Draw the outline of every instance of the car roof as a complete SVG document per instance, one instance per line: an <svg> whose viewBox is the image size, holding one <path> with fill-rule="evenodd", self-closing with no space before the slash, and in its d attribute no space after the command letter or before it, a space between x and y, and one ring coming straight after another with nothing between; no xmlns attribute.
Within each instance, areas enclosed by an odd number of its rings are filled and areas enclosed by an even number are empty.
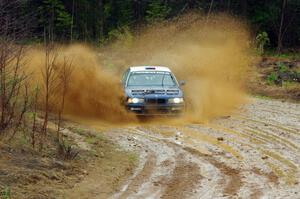
<svg viewBox="0 0 300 199"><path fill-rule="evenodd" d="M132 66L131 68L130 66L130 70L131 72L144 71L160 71L167 72L171 72L171 71L168 67L162 66Z"/></svg>

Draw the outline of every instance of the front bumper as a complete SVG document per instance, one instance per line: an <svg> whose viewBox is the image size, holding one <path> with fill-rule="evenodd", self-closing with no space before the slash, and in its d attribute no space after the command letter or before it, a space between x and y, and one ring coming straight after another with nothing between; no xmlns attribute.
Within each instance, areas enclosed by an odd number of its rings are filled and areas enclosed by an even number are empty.
<svg viewBox="0 0 300 199"><path fill-rule="evenodd" d="M185 106L182 102L182 104L150 104L152 105L146 104L127 104L126 107L128 111L133 112L137 115L150 115L148 116L155 115L178 115L182 114L185 110Z"/></svg>

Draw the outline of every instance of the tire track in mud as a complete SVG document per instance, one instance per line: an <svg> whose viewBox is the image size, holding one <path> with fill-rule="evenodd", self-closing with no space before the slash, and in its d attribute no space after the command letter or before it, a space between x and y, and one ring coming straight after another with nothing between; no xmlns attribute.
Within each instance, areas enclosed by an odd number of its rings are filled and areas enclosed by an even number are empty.
<svg viewBox="0 0 300 199"><path fill-rule="evenodd" d="M223 187L223 192L224 196L231 196L236 194L241 187L243 183L241 178L240 171L232 168L223 163L219 162L212 156L204 154L192 148L186 147L184 149L189 152L195 155L203 158L209 162L221 172L222 177L219 181L218 183Z"/></svg>
<svg viewBox="0 0 300 199"><path fill-rule="evenodd" d="M223 196L232 196L237 195L238 191L239 191L243 184L241 172L237 169L232 168L228 166L222 162L215 160L218 158L212 155L210 156L206 156L205 159L209 162L215 167L219 170L222 177L219 181L218 183L223 187L222 190ZM220 147L224 152L232 156L238 162L242 161L242 157L239 152L239 151L227 144L223 143L223 141L218 141L218 137L214 137L210 135L211 139L209 143L212 145ZM193 136L194 140L196 137L198 141L208 141L201 138L203 138L203 130L201 131L200 132L198 128L197 134L202 134L199 138L199 136ZM187 132L185 128L181 128L181 132L186 135L191 136L191 134L190 133L186 134L186 131ZM198 154L198 155L202 156L204 155L200 153L195 150L194 149L194 154ZM230 132L238 135L242 135L241 133L237 132ZM233 141L233 139L227 138L227 140ZM195 132L197 130L193 128L192 128ZM222 128L216 128L219 130ZM235 142L241 142L236 140ZM188 150L191 151L191 149Z"/></svg>
<svg viewBox="0 0 300 199"><path fill-rule="evenodd" d="M272 106L272 102L259 101L244 107L242 113L229 117L217 120L207 124L189 124L176 126L162 125L142 125L127 129L126 135L139 137L139 143L152 152L156 158L156 164L151 164L153 168L145 181L139 184L138 176L130 182L140 187L131 190L132 185L128 185L126 197L127 198L227 198L300 198L300 187L298 183L300 162L299 154L300 150L300 125L297 121L297 117L300 112L300 105L296 104L289 105L285 103L282 108L279 101L274 102L277 106ZM298 110L294 111L285 107L292 107ZM164 150L170 150L165 155Z"/></svg>
<svg viewBox="0 0 300 199"><path fill-rule="evenodd" d="M180 161L176 161L176 165L171 178L164 185L164 191L160 198L165 199L174 199L178 198L179 199L188 197L195 187L200 181L202 178L201 174L199 172L199 168L197 164L193 163L186 162L185 160L178 160ZM177 158L182 159L182 156Z"/></svg>
<svg viewBox="0 0 300 199"><path fill-rule="evenodd" d="M299 104L295 103L282 102L278 100L262 100L256 99L256 101L254 105L256 109L261 110L259 109L264 109L267 111L275 111L281 114L284 114L288 116L289 117L294 116L298 116L298 118L300 117L300 113Z"/></svg>
<svg viewBox="0 0 300 199"><path fill-rule="evenodd" d="M297 181L293 174L298 173L298 166L296 166L298 158L299 148L294 142L287 138L281 135L289 134L289 132L283 133L276 133L276 129L270 129L269 125L261 125L260 126L261 122L255 125L252 120L250 125L244 120L237 125L241 131L248 132L255 135L260 140L264 142L263 147L255 145L252 146L261 153L267 160L264 160L269 167L279 176L284 179L286 183L290 184L297 183ZM290 153L290 151L294 151L294 153L287 155L286 152ZM294 160L291 160L291 158L284 158L292 156Z"/></svg>
<svg viewBox="0 0 300 199"><path fill-rule="evenodd" d="M271 110L268 108L256 108L256 110L260 111L258 112L263 112L272 113L273 115L280 116L287 116L294 119L298 119L300 118L300 114L290 113L284 112L281 110L271 109Z"/></svg>
<svg viewBox="0 0 300 199"><path fill-rule="evenodd" d="M204 158L204 160L208 162L212 165L218 170L219 170L219 178L218 182L220 193L222 193L224 197L237 195L238 191L242 187L243 183L242 178L243 177L238 169L234 169L228 166L227 165L216 160L216 158L210 155L204 154L195 149L188 147L186 147L183 149L194 155ZM184 134L185 131L181 128L177 128L175 131L177 132L178 130ZM213 141L209 144L214 144L219 145L219 144L211 139L208 141ZM266 173L264 173L264 177L272 174ZM235 157L235 155L231 155L234 157L238 159L239 159L239 156ZM165 140L165 142L169 142L169 140ZM152 131L147 131L147 133L151 132ZM225 147L221 147L225 149L227 148ZM217 138L214 139L217 140ZM262 171L261 174L263 174ZM203 140L206 141L208 140ZM233 150L228 150L231 151ZM199 197L201 196L200 194Z"/></svg>
<svg viewBox="0 0 300 199"><path fill-rule="evenodd" d="M158 141L162 145L172 148L176 152L171 156L175 158L173 162L168 159L163 161L159 164L157 163L150 178L147 183L154 184L154 187L158 187L160 191L153 189L149 186L139 185L143 189L143 193L139 192L132 193L126 196L126 198L179 198L177 199L186 198L200 198L198 197L193 197L193 195L197 194L203 195L207 191L209 187L204 186L202 192L197 189L197 187L201 182L202 176L200 172L202 168L199 165L199 161L198 163L191 159L196 159L193 154L186 150L185 150L179 145L163 138L159 138L149 135L149 130L139 129L130 129L130 133L144 137L148 140L152 140L154 145L158 145ZM160 170L156 167L162 167L170 164L174 164L174 166L169 173L165 173L158 176L154 176L155 170ZM211 177L218 171L213 170ZM148 194L152 192L157 194ZM125 198L123 197L115 197L118 198ZM193 191L198 190L195 192Z"/></svg>
<svg viewBox="0 0 300 199"><path fill-rule="evenodd" d="M239 114L241 119L251 121L256 124L259 123L266 125L264 126L269 126L286 131L299 135L300 131L300 104L287 103L283 103L278 101L272 100L257 100L255 104L247 105L244 109L243 114Z"/></svg>
<svg viewBox="0 0 300 199"><path fill-rule="evenodd" d="M165 191L161 198L184 198L188 196L192 192L193 188L197 184L199 179L204 177L196 172L195 173L197 167L201 167L201 164L197 165L193 163L188 162L184 164L184 161L180 160L179 156L183 155L181 153L176 159L176 165L171 178L167 183L163 183ZM189 147L184 147L183 150L188 153L207 162L220 172L217 181L217 186L219 186L220 193L223 193L224 196L229 196L236 195L243 183L239 171L230 167L225 164L218 161L211 155L204 154L196 150ZM178 148L177 144L170 141L171 140L160 138L169 146L173 146ZM206 190L206 188L202 188L199 192L195 198L198 198L202 196ZM147 133L151 132L153 135L152 131L147 130ZM146 137L151 137L153 136L146 135ZM178 158L180 161L178 164ZM207 140L211 141L210 139Z"/></svg>
<svg viewBox="0 0 300 199"><path fill-rule="evenodd" d="M276 143L276 142L296 152L300 152L300 148L294 143L291 141L287 139L283 138L283 136L279 136L269 131L265 130L262 129L255 126L254 126L249 125L243 128L246 132L249 132L253 134L251 135L256 135L259 139L264 141L265 143L267 142Z"/></svg>
<svg viewBox="0 0 300 199"><path fill-rule="evenodd" d="M263 154L267 155L272 158L276 157L275 158L275 160L279 161L279 163L284 165L287 166L288 166L288 171L284 172L267 161L266 161L265 165L266 164L273 170L269 173L267 174L263 174L270 180L268 181L273 183L276 182L272 179L276 179L277 182L278 177L274 177L274 174L280 174L277 176L284 178L287 184L291 184L295 183L295 180L294 180L292 175L296 173L297 171L297 170L294 164L291 162L280 156L276 154L271 153L267 151L257 148L257 146L250 145L246 144L254 149L259 149ZM243 134L237 133L238 132L234 131L234 135L243 135L242 137L248 137ZM255 186L262 187L263 189L263 185L256 184L258 185ZM255 174L260 174L262 177L262 172L258 173ZM253 139L250 136L249 135L249 140ZM231 133L233 132L231 129L229 133ZM247 171L246 169L245 171L241 171L243 172ZM223 130L226 128L222 128ZM226 139L229 140L231 139ZM257 140L256 143L257 145Z"/></svg>
<svg viewBox="0 0 300 199"><path fill-rule="evenodd" d="M250 114L246 115L242 115L242 117L232 117L236 120L239 120L239 125L233 125L236 127L243 126L240 130L255 134L257 138L265 142L264 146L252 145L257 149L265 156L265 163L271 170L279 176L277 177L284 179L285 183L289 185L297 185L298 183L297 178L299 178L299 138L300 132L299 127L300 121L290 120L291 116L289 116L291 109L283 110L280 117L278 117L278 113L275 113L275 117L272 109L271 111L268 106L264 111L269 111L269 113L261 113L255 109L251 109ZM295 104L295 110L300 110L300 106L297 104ZM254 117L259 118L259 120L252 118ZM292 113L292 117L296 116Z"/></svg>
<svg viewBox="0 0 300 199"><path fill-rule="evenodd" d="M153 177L152 182L156 187L160 187L160 192L154 197L148 194L147 198L158 198L156 197L167 199L178 199L185 198L193 194L193 190L195 186L199 183L202 177L200 173L200 169L197 164L189 161L186 157L186 152L182 150L180 146L169 142L163 139L152 136L148 134L150 131L144 128L137 128L133 130L138 134L152 140L155 140L166 146L170 148L174 151L174 168L170 171L169 175L161 175L157 178ZM162 167L167 166L171 164L170 160L167 159L161 162L157 167ZM140 198L146 197L146 195L140 196ZM144 190L145 193L150 192ZM153 134L152 130L150 134Z"/></svg>
<svg viewBox="0 0 300 199"><path fill-rule="evenodd" d="M142 169L131 181L127 186L125 189L127 189L118 197L123 198L127 198L131 195L138 192L139 189L141 184L145 183L150 178L151 174L152 173L155 166L156 160L156 156L155 156L152 151L146 158L146 162L144 164Z"/></svg>
<svg viewBox="0 0 300 199"><path fill-rule="evenodd" d="M256 146L252 146L253 150L257 150L261 155L260 156L262 160L261 161L269 167L272 171L274 173L279 177L283 179L288 184L292 184L297 182L294 176L293 175L298 172L298 169L296 165L292 162L290 160L283 157L282 154L274 153L273 150L268 149L264 149L260 147Z"/></svg>
<svg viewBox="0 0 300 199"><path fill-rule="evenodd" d="M251 122L254 124L263 124L265 126L270 126L274 128L282 130L295 135L300 135L300 131L299 129L295 129L292 127L287 126L287 125L277 121L271 119L265 120L265 118L262 118L256 117L261 120L259 120L250 118L248 118L244 115L240 115L242 116L236 116L236 118L246 121ZM276 124L273 123L278 123L278 125ZM285 126L287 127L282 127Z"/></svg>

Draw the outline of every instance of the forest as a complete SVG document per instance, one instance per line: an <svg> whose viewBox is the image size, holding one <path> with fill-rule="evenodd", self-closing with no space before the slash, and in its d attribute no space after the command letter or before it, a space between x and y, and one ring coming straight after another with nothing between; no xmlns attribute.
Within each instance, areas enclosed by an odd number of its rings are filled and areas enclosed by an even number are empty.
<svg viewBox="0 0 300 199"><path fill-rule="evenodd" d="M109 41L113 39L116 32L120 32L127 30L133 33L137 34L142 27L149 24L165 20L171 20L185 13L191 12L198 12L204 15L219 13L225 13L243 20L250 28L252 36L264 41L270 49L277 49L278 52L284 49L292 50L296 48L300 45L300 0L276 0L272 1L266 0L20 0L16 1L4 0L0 0L0 23L2 28L9 23L14 23L8 31L16 34L21 32L22 41L31 42L39 42L43 41L45 32L49 33L49 39L66 43L75 41L86 42L97 46L104 45Z"/></svg>

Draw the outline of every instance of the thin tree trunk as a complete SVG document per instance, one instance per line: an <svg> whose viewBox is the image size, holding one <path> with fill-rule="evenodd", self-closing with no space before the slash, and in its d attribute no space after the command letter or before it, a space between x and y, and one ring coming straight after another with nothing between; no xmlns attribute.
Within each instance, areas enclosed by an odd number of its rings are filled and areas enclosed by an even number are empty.
<svg viewBox="0 0 300 199"><path fill-rule="evenodd" d="M49 37L50 35L50 40L52 44L54 41L54 8L52 4L51 18L50 33Z"/></svg>
<svg viewBox="0 0 300 199"><path fill-rule="evenodd" d="M282 0L281 10L281 14L280 23L278 35L277 42L277 53L280 53L282 49L283 32L283 28L285 15L285 11L287 3L287 0Z"/></svg>
<svg viewBox="0 0 300 199"><path fill-rule="evenodd" d="M3 63L0 70L1 86L1 130L5 129L4 128L5 119L6 115L4 114L6 114L5 107L6 96L5 85L5 63ZM5 57L4 56L6 55L1 55L4 57L0 59L2 60L0 61L4 61ZM1 53L4 54L4 53L5 52ZM3 50L4 52L4 49Z"/></svg>
<svg viewBox="0 0 300 199"><path fill-rule="evenodd" d="M231 8L231 0L228 0L227 3L227 11L229 12Z"/></svg>
<svg viewBox="0 0 300 199"><path fill-rule="evenodd" d="M211 0L208 12L206 18L205 25L204 23L204 28L207 26L209 19L212 9L214 2L214 0Z"/></svg>
<svg viewBox="0 0 300 199"><path fill-rule="evenodd" d="M72 16L71 20L70 35L70 43L72 43L73 39L73 33L74 19L74 0L72 2Z"/></svg>
<svg viewBox="0 0 300 199"><path fill-rule="evenodd" d="M62 116L64 109L65 100L66 90L65 86L64 85L62 96L62 100L60 109L58 114L58 118L57 131L57 138L59 142L60 140L60 129L62 121Z"/></svg>
<svg viewBox="0 0 300 199"><path fill-rule="evenodd" d="M242 10L242 14L245 18L247 15L248 4L247 0L242 0L241 3Z"/></svg>
<svg viewBox="0 0 300 199"><path fill-rule="evenodd" d="M37 109L38 94L38 90L37 88L35 92L34 103L33 101L34 105L34 111L33 122L32 131L31 140L32 138L31 143L34 150L35 147L35 143L36 139L35 141L36 137L35 139L36 125Z"/></svg>
<svg viewBox="0 0 300 199"><path fill-rule="evenodd" d="M1 92L1 130L4 130L5 128L6 108L5 110L6 98L6 66L7 64L5 60L7 59L7 55L6 48L5 50L6 45L4 45L1 50L1 63L0 70L1 86L0 84Z"/></svg>
<svg viewBox="0 0 300 199"><path fill-rule="evenodd" d="M49 47L47 40L47 34L45 30L44 34L44 38L45 52L46 53L45 55L44 78L45 94L45 98L44 117L44 121L42 127L42 131L41 140L39 148L40 152L43 148L43 146L47 133L48 117L48 113L49 95L49 70L48 72L49 64L49 55L50 50ZM49 35L51 34L49 30Z"/></svg>
<svg viewBox="0 0 300 199"><path fill-rule="evenodd" d="M45 101L44 120L42 128L42 133L43 133L42 137L43 137L42 143L44 143L44 139L46 138L47 132L48 120L49 104L49 79L50 78L46 77L46 83L45 81L46 86L45 91ZM41 150L43 148L42 144L41 146ZM48 76L47 74L46 76Z"/></svg>
<svg viewBox="0 0 300 199"><path fill-rule="evenodd" d="M95 16L96 24L94 26L94 36L96 40L97 38L97 43L98 41L100 45L102 41L104 36L104 19L105 15L104 14L104 1L102 0L98 0L97 6L95 8Z"/></svg>
<svg viewBox="0 0 300 199"><path fill-rule="evenodd" d="M88 17L88 8L86 3L85 6L85 17L84 32L85 32L84 36L85 34L84 39L85 44L87 42L87 38L88 30L87 31L88 27L87 29Z"/></svg>
<svg viewBox="0 0 300 199"><path fill-rule="evenodd" d="M207 16L207 22L208 22L212 9L214 2L214 0L211 0L210 5Z"/></svg>

